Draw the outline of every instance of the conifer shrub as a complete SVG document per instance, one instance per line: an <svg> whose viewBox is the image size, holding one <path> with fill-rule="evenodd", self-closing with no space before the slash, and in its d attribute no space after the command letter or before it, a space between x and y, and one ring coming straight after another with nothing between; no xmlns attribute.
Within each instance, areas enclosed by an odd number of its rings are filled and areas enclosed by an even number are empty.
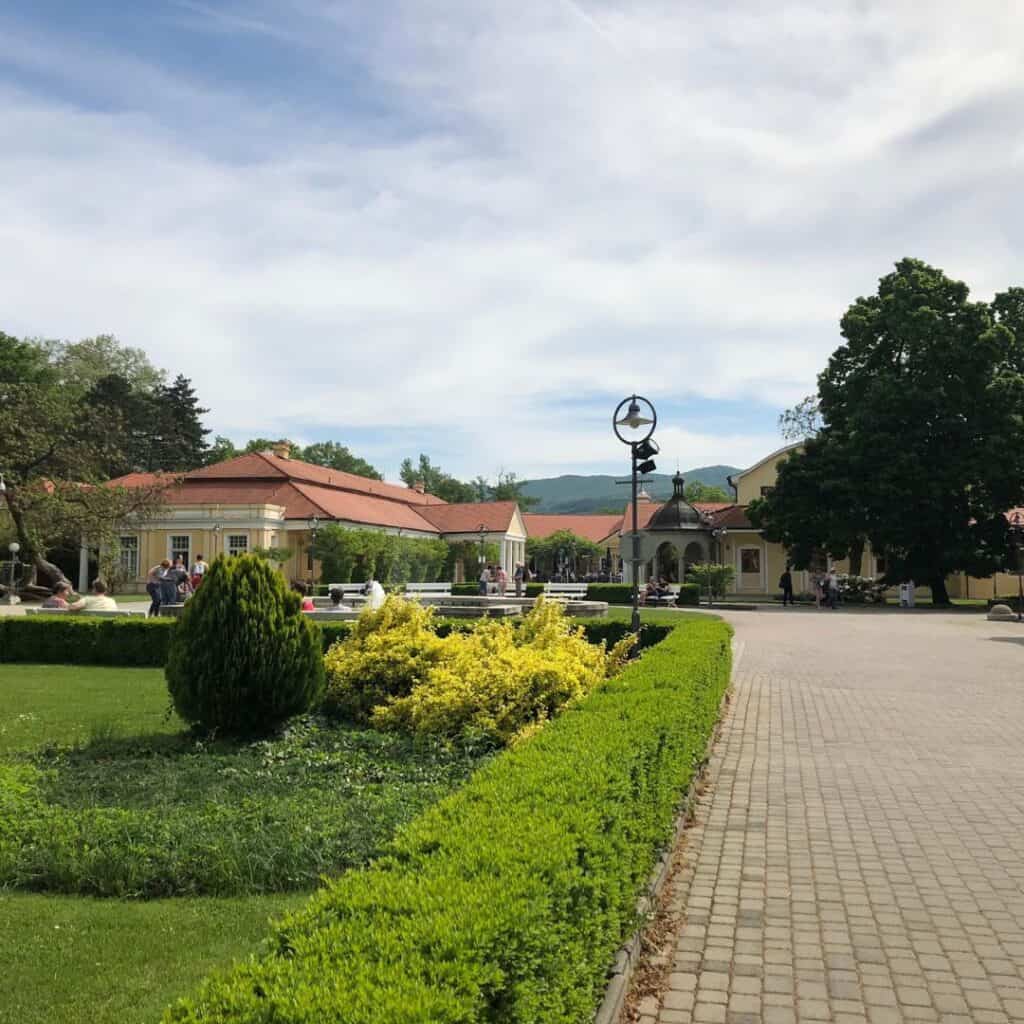
<svg viewBox="0 0 1024 1024"><path fill-rule="evenodd" d="M265 561L253 555L216 559L195 596L186 604L172 637L165 673L175 710L184 720L202 729L238 735L265 734L292 716L316 706L324 690L324 672L319 631L300 613L300 598L288 590L282 577Z"/></svg>

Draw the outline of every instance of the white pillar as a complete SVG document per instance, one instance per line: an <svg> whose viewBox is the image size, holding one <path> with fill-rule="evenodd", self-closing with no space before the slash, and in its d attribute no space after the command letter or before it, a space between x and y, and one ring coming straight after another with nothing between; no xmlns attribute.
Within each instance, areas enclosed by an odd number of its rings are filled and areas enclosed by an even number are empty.
<svg viewBox="0 0 1024 1024"><path fill-rule="evenodd" d="M77 589L78 593L83 594L87 592L89 583L88 578L88 573L89 551L87 544L83 541L80 545L79 558L78 581Z"/></svg>

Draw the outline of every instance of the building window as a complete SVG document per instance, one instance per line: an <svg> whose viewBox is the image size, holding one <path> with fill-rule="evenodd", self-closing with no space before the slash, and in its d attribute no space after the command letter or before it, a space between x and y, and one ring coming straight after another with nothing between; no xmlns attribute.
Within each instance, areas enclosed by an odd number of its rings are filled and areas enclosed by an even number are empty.
<svg viewBox="0 0 1024 1024"><path fill-rule="evenodd" d="M121 571L126 578L131 579L137 578L139 574L139 540L137 536L120 536L119 541L119 561Z"/></svg>
<svg viewBox="0 0 1024 1024"><path fill-rule="evenodd" d="M760 564L761 558L761 553L760 549L754 548L745 548L741 550L741 572L744 574L760 574L761 568Z"/></svg>
<svg viewBox="0 0 1024 1024"><path fill-rule="evenodd" d="M774 490L774 486L760 486L760 494L762 498L768 497L772 494Z"/></svg>
<svg viewBox="0 0 1024 1024"><path fill-rule="evenodd" d="M172 564L180 557L187 568L190 566L190 535L171 535L169 545L169 557Z"/></svg>
<svg viewBox="0 0 1024 1024"><path fill-rule="evenodd" d="M243 534L241 535L227 535L227 555L232 556L248 553L248 535Z"/></svg>

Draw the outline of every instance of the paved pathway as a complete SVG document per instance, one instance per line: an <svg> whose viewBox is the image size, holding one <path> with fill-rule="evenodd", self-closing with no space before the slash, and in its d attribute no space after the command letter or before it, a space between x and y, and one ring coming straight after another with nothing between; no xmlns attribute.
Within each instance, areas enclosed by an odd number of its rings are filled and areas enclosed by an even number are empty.
<svg viewBox="0 0 1024 1024"><path fill-rule="evenodd" d="M729 614L742 646L734 705L712 763L713 788L703 802L691 856L696 862L667 991L658 1006L642 1005L644 1024L836 1022L1024 1022L1024 625L988 622L973 614L778 611Z"/></svg>

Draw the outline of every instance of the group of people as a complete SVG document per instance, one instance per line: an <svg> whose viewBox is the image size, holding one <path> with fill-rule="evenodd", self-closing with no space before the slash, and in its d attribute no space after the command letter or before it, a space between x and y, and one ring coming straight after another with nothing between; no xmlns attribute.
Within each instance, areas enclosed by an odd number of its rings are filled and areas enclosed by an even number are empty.
<svg viewBox="0 0 1024 1024"><path fill-rule="evenodd" d="M662 577L650 577L640 595L640 603L645 604L649 602L659 602L662 598L674 596L668 581Z"/></svg>
<svg viewBox="0 0 1024 1024"><path fill-rule="evenodd" d="M90 593L73 602L71 598L75 595L71 584L65 580L59 581L53 588L51 595L42 602L41 608L49 610L65 610L70 612L93 611L118 611L117 603L107 592L106 583L98 577L92 584Z"/></svg>
<svg viewBox="0 0 1024 1024"><path fill-rule="evenodd" d="M813 575L812 584L816 608L826 607L835 610L841 601L841 594L838 576L834 570L829 570L825 573ZM782 592L782 600L783 606L795 604L792 575L788 565L779 579L779 586Z"/></svg>
<svg viewBox="0 0 1024 1024"><path fill-rule="evenodd" d="M506 596L509 583L509 575L502 565L484 565L479 578L479 594L483 597L495 592L501 597ZM530 577L529 571L523 563L516 563L512 579L514 584L515 596L519 598L524 596L524 588Z"/></svg>
<svg viewBox="0 0 1024 1024"><path fill-rule="evenodd" d="M191 596L200 585L209 567L200 553L190 570L187 569L183 558L179 556L172 561L166 558L148 571L146 578L146 590L152 600L147 615L152 616L159 615L161 606L181 604Z"/></svg>

